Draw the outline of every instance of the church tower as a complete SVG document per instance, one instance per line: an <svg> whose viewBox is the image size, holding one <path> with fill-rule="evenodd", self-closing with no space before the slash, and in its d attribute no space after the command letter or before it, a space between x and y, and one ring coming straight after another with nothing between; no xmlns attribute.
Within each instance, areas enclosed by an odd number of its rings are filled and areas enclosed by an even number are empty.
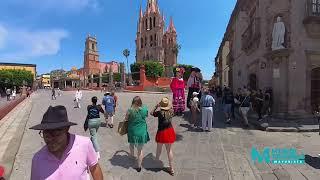
<svg viewBox="0 0 320 180"><path fill-rule="evenodd" d="M84 71L87 75L91 74L95 74L99 73L99 55L97 47L97 41L96 37L91 37L93 36L88 35L85 42L84 61Z"/></svg>
<svg viewBox="0 0 320 180"><path fill-rule="evenodd" d="M136 61L139 62L146 61L150 60L157 61L164 63L164 49L162 46L162 41L164 30L164 22L159 9L158 4L156 0L148 0L146 10L143 14L141 7L140 6L140 10L136 39Z"/></svg>
<svg viewBox="0 0 320 180"><path fill-rule="evenodd" d="M163 38L163 43L165 58L165 63L164 61L165 66L170 67L175 66L177 63L177 56L175 50L175 49L177 45L177 35L173 20L171 16L169 26L166 31Z"/></svg>

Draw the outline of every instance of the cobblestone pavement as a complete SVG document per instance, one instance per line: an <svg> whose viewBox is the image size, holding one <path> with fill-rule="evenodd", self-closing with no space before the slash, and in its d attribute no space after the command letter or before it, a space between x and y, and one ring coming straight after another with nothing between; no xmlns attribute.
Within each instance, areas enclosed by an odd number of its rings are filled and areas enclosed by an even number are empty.
<svg viewBox="0 0 320 180"><path fill-rule="evenodd" d="M275 179L285 180L289 179L298 180L304 180L306 179L315 180L319 179L320 173L320 159L316 157L320 149L319 135L316 133L291 133L267 132L250 129L243 129L241 123L237 121L233 122L231 126L226 127L223 121L223 115L219 109L215 112L214 129L212 132L198 132L190 128L188 121L188 113L183 117L175 117L173 121L177 134L177 141L174 145L175 169L176 175L172 177L157 167L152 159L155 154L156 145L154 139L156 133L157 123L156 119L152 117L148 117L148 128L152 140L144 147L144 159L142 172L138 173L132 168L136 165L129 160L127 155L128 147L126 136L120 137L116 131L118 122L124 120L125 112L131 104L132 98L137 95L141 96L144 104L148 105L150 111L161 97L167 96L171 97L170 93L158 95L141 93L137 94L131 93L118 93L119 100L119 104L115 118L115 128L111 129L104 127L99 128L98 136L102 149L100 162L106 179L123 180L133 180L137 179L150 180L165 179L190 180L210 180L214 179L219 180L247 180L256 179L271 180ZM32 97L32 108L24 133L20 148L17 153L10 179L17 180L30 179L31 160L34 153L44 145L43 141L39 136L37 131L29 130L29 127L40 122L43 114L49 105L64 105L67 107L70 120L79 124L71 128L71 132L89 137L89 133L83 131L83 124L86 114L86 105L88 105L92 96L96 95L101 102L102 96L101 92L84 92L84 96L81 109L75 109L73 102L74 92L64 92L63 96L59 97L54 101L51 100L50 92L40 92L36 95ZM284 165L262 164L253 164L250 155L252 145L260 149L266 146L279 148L284 147L296 147L300 153L302 151L308 156L308 163L303 165ZM164 149L161 157L166 167L168 163ZM16 152L8 147L5 152L4 157Z"/></svg>

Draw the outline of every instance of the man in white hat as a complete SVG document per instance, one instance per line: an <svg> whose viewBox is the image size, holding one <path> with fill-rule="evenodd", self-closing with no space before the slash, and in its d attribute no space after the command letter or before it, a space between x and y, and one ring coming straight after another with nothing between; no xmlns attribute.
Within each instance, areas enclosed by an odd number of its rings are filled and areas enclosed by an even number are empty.
<svg viewBox="0 0 320 180"><path fill-rule="evenodd" d="M197 92L193 92L192 97L192 99L190 101L190 107L192 118L191 126L194 128L196 125L196 124L198 117L198 113L200 112L199 105L199 99L198 97L199 93Z"/></svg>
<svg viewBox="0 0 320 180"><path fill-rule="evenodd" d="M206 131L207 126L208 128L207 132L208 131L210 132L212 127L213 117L213 106L215 105L215 101L213 97L209 94L209 92L208 88L204 88L204 93L202 97L201 98L200 103L202 111L202 127L203 131Z"/></svg>

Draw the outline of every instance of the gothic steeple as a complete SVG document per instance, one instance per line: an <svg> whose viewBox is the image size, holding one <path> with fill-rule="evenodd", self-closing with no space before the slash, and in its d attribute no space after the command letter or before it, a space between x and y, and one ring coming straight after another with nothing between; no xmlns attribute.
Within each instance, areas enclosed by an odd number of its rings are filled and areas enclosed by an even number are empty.
<svg viewBox="0 0 320 180"><path fill-rule="evenodd" d="M173 22L173 18L171 16L170 18L170 22L169 26L167 30L169 32L176 32L176 30Z"/></svg>

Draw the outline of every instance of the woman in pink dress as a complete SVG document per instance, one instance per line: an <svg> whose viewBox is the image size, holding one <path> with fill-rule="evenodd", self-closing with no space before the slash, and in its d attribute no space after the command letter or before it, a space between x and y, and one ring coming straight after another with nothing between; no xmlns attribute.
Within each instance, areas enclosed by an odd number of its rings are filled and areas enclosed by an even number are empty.
<svg viewBox="0 0 320 180"><path fill-rule="evenodd" d="M170 85L173 95L173 105L174 113L177 115L182 115L185 109L185 83L183 79L183 75L185 71L184 68L180 67L176 67L174 70L175 74L175 76L172 80L171 84Z"/></svg>

